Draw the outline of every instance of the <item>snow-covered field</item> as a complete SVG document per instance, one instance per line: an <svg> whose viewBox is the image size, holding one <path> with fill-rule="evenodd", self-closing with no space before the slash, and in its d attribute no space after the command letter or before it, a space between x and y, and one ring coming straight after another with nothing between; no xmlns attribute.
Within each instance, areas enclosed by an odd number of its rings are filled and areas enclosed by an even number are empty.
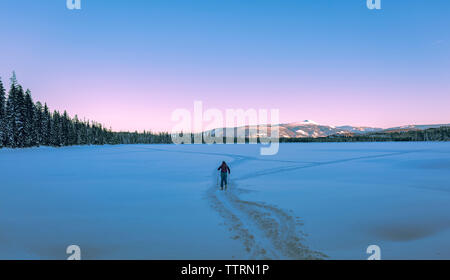
<svg viewBox="0 0 450 280"><path fill-rule="evenodd" d="M259 156L259 145L134 145L0 150L0 259L66 259L66 246L73 244L80 245L83 259L295 259L308 258L349 259L367 259L366 248L372 244L380 246L382 259L450 259L450 143L324 143L282 144L278 156ZM232 168L231 183L227 192L220 192L217 187L217 168L222 160L226 160Z"/></svg>

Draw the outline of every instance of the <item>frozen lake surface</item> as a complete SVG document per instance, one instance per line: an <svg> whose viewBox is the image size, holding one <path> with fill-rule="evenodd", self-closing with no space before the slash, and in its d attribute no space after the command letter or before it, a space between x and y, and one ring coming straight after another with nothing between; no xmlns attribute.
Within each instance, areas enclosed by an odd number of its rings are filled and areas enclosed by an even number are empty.
<svg viewBox="0 0 450 280"><path fill-rule="evenodd" d="M66 259L66 247L73 244L81 246L82 259L291 259L314 258L339 259L367 259L366 248L370 245L379 245L382 259L450 259L450 143L325 143L281 144L278 156L259 156L259 145L129 145L50 148L46 147L16 150L0 149L0 259ZM223 159L231 166L231 183L227 192L219 191L217 185L217 168Z"/></svg>

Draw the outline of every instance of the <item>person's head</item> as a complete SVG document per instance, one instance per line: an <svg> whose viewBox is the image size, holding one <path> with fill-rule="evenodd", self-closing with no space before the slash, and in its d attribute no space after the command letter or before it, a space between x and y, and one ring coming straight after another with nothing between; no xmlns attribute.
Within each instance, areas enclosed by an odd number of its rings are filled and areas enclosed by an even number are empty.
<svg viewBox="0 0 450 280"><path fill-rule="evenodd" d="M226 162L224 161L223 160L222 165L226 165Z"/></svg>

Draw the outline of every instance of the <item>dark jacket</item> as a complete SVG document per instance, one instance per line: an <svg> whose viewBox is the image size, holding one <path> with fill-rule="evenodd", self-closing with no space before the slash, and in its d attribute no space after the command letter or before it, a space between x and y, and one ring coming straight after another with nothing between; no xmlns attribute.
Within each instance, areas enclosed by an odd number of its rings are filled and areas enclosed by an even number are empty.
<svg viewBox="0 0 450 280"><path fill-rule="evenodd" d="M230 175L231 171L227 164L225 163L224 163L216 170L222 170L220 171L224 173L228 172Z"/></svg>

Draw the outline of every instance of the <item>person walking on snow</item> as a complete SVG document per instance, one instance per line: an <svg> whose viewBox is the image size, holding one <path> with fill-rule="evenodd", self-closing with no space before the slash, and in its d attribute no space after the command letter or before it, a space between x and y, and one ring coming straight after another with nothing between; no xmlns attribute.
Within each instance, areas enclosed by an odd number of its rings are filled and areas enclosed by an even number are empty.
<svg viewBox="0 0 450 280"><path fill-rule="evenodd" d="M224 190L223 185L225 182L225 189L227 189L227 174L230 174L231 172L231 171L227 164L226 164L224 160L217 170L220 170L221 176L221 190Z"/></svg>

